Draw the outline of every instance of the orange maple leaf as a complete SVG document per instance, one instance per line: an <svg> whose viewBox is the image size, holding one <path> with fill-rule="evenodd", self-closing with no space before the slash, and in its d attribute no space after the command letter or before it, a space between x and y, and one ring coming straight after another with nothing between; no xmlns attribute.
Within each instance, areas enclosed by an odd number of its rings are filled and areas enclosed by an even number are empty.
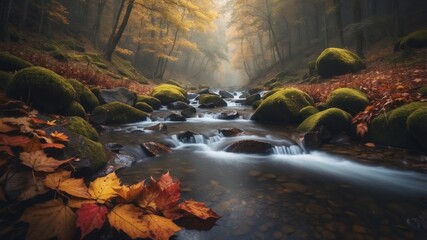
<svg viewBox="0 0 427 240"><path fill-rule="evenodd" d="M55 131L56 132L51 133L50 136L55 139L59 141L66 142L70 141L69 140L67 135L63 133Z"/></svg>
<svg viewBox="0 0 427 240"><path fill-rule="evenodd" d="M209 218L219 218L220 216L214 212L214 211L209 208L206 207L204 203L199 202L192 200L188 200L178 205L179 208L194 216L205 220Z"/></svg>
<svg viewBox="0 0 427 240"><path fill-rule="evenodd" d="M51 172L53 172L61 165L69 162L74 159L72 158L64 160L61 161L51 157L47 157L47 155L41 150L37 150L39 151L29 152L31 153L24 152L20 153L20 159L22 160L22 164L27 166L31 168L36 171Z"/></svg>
<svg viewBox="0 0 427 240"><path fill-rule="evenodd" d="M357 130L356 128L357 134L358 135L360 135L358 136L363 137L368 131L368 127L366 123L365 122L357 124Z"/></svg>

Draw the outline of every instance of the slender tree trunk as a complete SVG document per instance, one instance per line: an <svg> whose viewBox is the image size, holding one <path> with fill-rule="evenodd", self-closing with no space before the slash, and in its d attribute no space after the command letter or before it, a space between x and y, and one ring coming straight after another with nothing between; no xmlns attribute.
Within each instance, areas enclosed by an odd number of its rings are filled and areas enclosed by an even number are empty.
<svg viewBox="0 0 427 240"><path fill-rule="evenodd" d="M93 40L95 47L95 48L99 48L99 34L101 26L101 20L104 9L105 8L106 0L98 0L97 9L97 13L94 27L93 28Z"/></svg>
<svg viewBox="0 0 427 240"><path fill-rule="evenodd" d="M112 55L116 47L120 40L125 29L131 14L131 12L132 12L135 0L129 0L129 2L127 6L126 12L119 28L117 33L116 33L112 39L112 41L108 43L104 53L107 59L107 60L111 61Z"/></svg>
<svg viewBox="0 0 427 240"><path fill-rule="evenodd" d="M337 28L338 36L341 48L342 47L346 46L345 45L344 37L342 20L341 7L341 0L334 0L335 13Z"/></svg>
<svg viewBox="0 0 427 240"><path fill-rule="evenodd" d="M38 32L41 33L43 29L44 21L45 16L46 8L45 0L42 0L41 3L41 7L40 5L41 11L39 25L39 27Z"/></svg>
<svg viewBox="0 0 427 240"><path fill-rule="evenodd" d="M396 38L400 37L402 34L401 21L400 17L400 13L399 8L400 10L399 1L400 0L393 0L392 3L392 9L393 27L393 36Z"/></svg>
<svg viewBox="0 0 427 240"><path fill-rule="evenodd" d="M118 9L118 10L114 23L112 30L112 33L111 31L110 36L107 43L113 42L112 41L114 36L116 32L119 21L120 21L121 15L122 14L125 1L126 0L122 0L120 1L120 5Z"/></svg>
<svg viewBox="0 0 427 240"><path fill-rule="evenodd" d="M263 62L263 68L266 69L267 67L267 62L265 57L265 53L263 43L263 37L262 32L260 32L256 35L258 35L258 39L259 43L262 56Z"/></svg>
<svg viewBox="0 0 427 240"><path fill-rule="evenodd" d="M324 34L324 38L325 48L328 48L329 46L329 31L328 20L327 7L325 2L323 2L323 16Z"/></svg>
<svg viewBox="0 0 427 240"><path fill-rule="evenodd" d="M355 35L356 48L356 52L360 57L364 57L364 44L363 31L357 31ZM353 0L353 7L354 23L360 23L362 20L362 13L361 0Z"/></svg>

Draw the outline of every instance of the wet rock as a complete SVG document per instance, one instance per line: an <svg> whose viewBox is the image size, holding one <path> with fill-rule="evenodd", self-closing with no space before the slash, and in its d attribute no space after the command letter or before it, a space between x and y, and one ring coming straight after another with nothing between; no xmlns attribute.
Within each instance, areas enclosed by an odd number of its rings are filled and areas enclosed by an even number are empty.
<svg viewBox="0 0 427 240"><path fill-rule="evenodd" d="M304 134L303 140L303 144L308 150L318 149L321 145L322 144L320 131L316 131L312 132L309 132Z"/></svg>
<svg viewBox="0 0 427 240"><path fill-rule="evenodd" d="M236 110L226 110L228 111L221 112L219 116L218 115L218 119L228 120L232 120L237 119L241 116L240 115Z"/></svg>
<svg viewBox="0 0 427 240"><path fill-rule="evenodd" d="M171 114L166 117L165 116L165 121L186 121L186 118L181 115L173 113Z"/></svg>
<svg viewBox="0 0 427 240"><path fill-rule="evenodd" d="M177 137L181 142L188 143L192 143L203 142L204 138L205 139L207 138L203 135L199 133L188 131L181 133L177 135Z"/></svg>
<svg viewBox="0 0 427 240"><path fill-rule="evenodd" d="M249 95L252 95L260 92L264 89L261 87L256 87L248 90Z"/></svg>
<svg viewBox="0 0 427 240"><path fill-rule="evenodd" d="M272 151L273 146L272 144L254 140L245 140L234 143L226 148L226 152L240 153L253 154L270 154Z"/></svg>
<svg viewBox="0 0 427 240"><path fill-rule="evenodd" d="M197 98L198 94L196 93L187 93L187 100L195 100L193 99Z"/></svg>
<svg viewBox="0 0 427 240"><path fill-rule="evenodd" d="M161 123L148 127L144 128L145 130L158 131L165 131L167 130L167 126L165 124Z"/></svg>
<svg viewBox="0 0 427 240"><path fill-rule="evenodd" d="M103 105L101 105L95 108L90 117L90 121L97 124L121 124L132 123L141 121L145 121L149 115L142 111L130 106L120 102L114 102Z"/></svg>
<svg viewBox="0 0 427 240"><path fill-rule="evenodd" d="M196 108L195 108L191 106L189 106L189 107L181 111L181 115L185 117L186 118L188 118L195 117L197 112Z"/></svg>
<svg viewBox="0 0 427 240"><path fill-rule="evenodd" d="M282 185L288 189L298 192L303 193L307 191L307 187L305 185L297 183L286 183Z"/></svg>
<svg viewBox="0 0 427 240"><path fill-rule="evenodd" d="M210 90L209 88L203 88L205 89L201 89L198 93L199 95L203 94L207 94L211 91Z"/></svg>
<svg viewBox="0 0 427 240"><path fill-rule="evenodd" d="M261 98L261 97L259 93L258 93L251 95L246 98L246 105L250 106L255 102L262 99Z"/></svg>
<svg viewBox="0 0 427 240"><path fill-rule="evenodd" d="M222 134L225 137L233 137L237 136L244 135L244 134L243 130L235 128L221 128L223 129L218 129L218 132Z"/></svg>
<svg viewBox="0 0 427 240"><path fill-rule="evenodd" d="M129 167L136 161L135 157L128 155L121 154L117 154L114 160L114 168L116 169L124 167Z"/></svg>
<svg viewBox="0 0 427 240"><path fill-rule="evenodd" d="M136 102L137 96L134 92L131 91L126 88L116 88L112 89L104 89L100 90L99 94L100 100L103 103L119 102L132 106L134 106Z"/></svg>
<svg viewBox="0 0 427 240"><path fill-rule="evenodd" d="M150 156L157 156L163 153L167 153L171 152L171 148L161 143L153 142L144 142L146 143L142 143L141 146L146 153Z"/></svg>
<svg viewBox="0 0 427 240"><path fill-rule="evenodd" d="M203 94L199 96L199 103L202 105L218 107L222 107L227 106L227 103L219 96L212 94Z"/></svg>
<svg viewBox="0 0 427 240"><path fill-rule="evenodd" d="M216 107L215 104L210 103L208 104L201 104L197 107L202 108L206 108L204 109L209 108L215 108Z"/></svg>
<svg viewBox="0 0 427 240"><path fill-rule="evenodd" d="M173 110L181 110L186 109L190 107L187 103L181 101L177 101L175 102L169 103L167 106L168 109Z"/></svg>
<svg viewBox="0 0 427 240"><path fill-rule="evenodd" d="M121 149L123 148L123 145L116 143L108 143L106 144L105 145L106 149L110 150L112 152L118 153L120 150Z"/></svg>
<svg viewBox="0 0 427 240"><path fill-rule="evenodd" d="M175 85L167 84L162 84L152 89L151 97L152 96L158 99L164 105L174 102L179 101L185 101L187 98L187 92L182 88Z"/></svg>
<svg viewBox="0 0 427 240"><path fill-rule="evenodd" d="M234 95L226 91L222 90L221 91L220 89L219 94L222 98L234 98Z"/></svg>

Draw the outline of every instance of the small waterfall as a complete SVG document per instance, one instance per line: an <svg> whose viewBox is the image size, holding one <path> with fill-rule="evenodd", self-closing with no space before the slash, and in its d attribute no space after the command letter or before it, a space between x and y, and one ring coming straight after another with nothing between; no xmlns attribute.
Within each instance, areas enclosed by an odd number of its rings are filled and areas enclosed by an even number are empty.
<svg viewBox="0 0 427 240"><path fill-rule="evenodd" d="M297 145L292 145L290 146L274 146L273 151L274 154L279 155L299 155L304 153L303 149L301 149L301 147Z"/></svg>

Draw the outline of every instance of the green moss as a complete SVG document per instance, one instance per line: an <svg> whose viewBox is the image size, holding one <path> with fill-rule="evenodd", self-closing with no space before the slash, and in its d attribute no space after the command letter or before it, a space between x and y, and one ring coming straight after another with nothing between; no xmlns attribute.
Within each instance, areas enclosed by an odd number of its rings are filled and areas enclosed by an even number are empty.
<svg viewBox="0 0 427 240"><path fill-rule="evenodd" d="M32 64L22 59L10 54L6 52L0 52L0 70L8 72L13 72L18 71L25 68L32 66Z"/></svg>
<svg viewBox="0 0 427 240"><path fill-rule="evenodd" d="M349 50L337 48L327 48L321 53L316 62L316 66L320 76L328 78L334 76L341 75L352 72L356 72L361 70L365 68L365 65L361 58Z"/></svg>
<svg viewBox="0 0 427 240"><path fill-rule="evenodd" d="M132 123L147 120L148 114L142 111L123 103L117 102L113 102L107 104L96 107L93 111L90 117L91 121L98 124L121 124Z"/></svg>
<svg viewBox="0 0 427 240"><path fill-rule="evenodd" d="M252 108L255 110L259 107L262 101L260 100L255 100L252 104Z"/></svg>
<svg viewBox="0 0 427 240"><path fill-rule="evenodd" d="M62 115L67 116L78 116L84 118L86 118L86 113L82 105L79 103L75 101L73 101L67 108L62 111Z"/></svg>
<svg viewBox="0 0 427 240"><path fill-rule="evenodd" d="M333 91L325 103L326 107L331 108L335 107L343 110L353 115L353 116L362 111L369 105L369 100L366 95L362 92L358 90L349 88L340 88Z"/></svg>
<svg viewBox="0 0 427 240"><path fill-rule="evenodd" d="M340 109L336 108L331 108L320 112L319 112L309 117L300 124L297 130L303 132L310 132L315 130L322 126L326 127L331 133L338 133L342 131L346 131L351 125L352 118L350 114Z"/></svg>
<svg viewBox="0 0 427 240"><path fill-rule="evenodd" d="M419 102L415 102L400 107L386 113L384 113L374 118L372 122L369 125L368 138L375 143L389 146L400 147L411 147L416 143L415 139L409 133L406 125L408 118L412 113L421 108L424 108L427 104Z"/></svg>
<svg viewBox="0 0 427 240"><path fill-rule="evenodd" d="M72 103L76 93L72 85L59 75L47 69L40 67L28 67L16 73L10 82L7 87L7 95L12 98L22 100L39 110L51 113L59 113L66 108Z"/></svg>
<svg viewBox="0 0 427 240"><path fill-rule="evenodd" d="M76 117L69 117L67 118L68 122L65 126L65 128L72 132L79 134L94 141L98 141L99 136L96 130L84 119L80 117L74 116Z"/></svg>
<svg viewBox="0 0 427 240"><path fill-rule="evenodd" d="M299 111L303 108L314 104L313 99L306 93L298 89L292 88L286 88L288 89L279 90L273 94L262 101L260 105L256 110L251 119L256 121L260 121L279 122L285 124L291 123L295 123L299 122Z"/></svg>
<svg viewBox="0 0 427 240"><path fill-rule="evenodd" d="M313 76L318 75L317 66L316 61L312 61L308 63L309 75L309 76Z"/></svg>
<svg viewBox="0 0 427 240"><path fill-rule="evenodd" d="M272 84L271 84L268 86L269 90L278 89L276 88L280 88L284 85L279 81L277 82L276 82Z"/></svg>
<svg viewBox="0 0 427 240"><path fill-rule="evenodd" d="M227 103L219 96L211 94L203 94L199 96L199 103L205 105L212 105L216 107L227 106Z"/></svg>
<svg viewBox="0 0 427 240"><path fill-rule="evenodd" d="M57 48L49 53L51 57L52 56L55 59L61 62L67 62L68 60L68 55L65 51L60 48Z"/></svg>
<svg viewBox="0 0 427 240"><path fill-rule="evenodd" d="M0 72L0 90L2 90L6 89L6 87L10 81L12 79L13 75L7 72L1 71Z"/></svg>
<svg viewBox="0 0 427 240"><path fill-rule="evenodd" d="M181 88L183 88L182 84L177 81L173 79L170 79L168 80L164 83L177 86Z"/></svg>
<svg viewBox="0 0 427 240"><path fill-rule="evenodd" d="M278 79L274 78L269 80L263 84L265 88L266 86L268 89L269 86L278 82Z"/></svg>
<svg viewBox="0 0 427 240"><path fill-rule="evenodd" d="M144 95L141 95L137 96L137 102L142 102L146 103L152 107L152 109L156 110L160 109L162 103L161 103L159 99L149 96Z"/></svg>
<svg viewBox="0 0 427 240"><path fill-rule="evenodd" d="M415 138L419 145L426 149L427 149L427 104L425 104L425 106L413 112L408 118L406 124L407 125L407 129L410 135Z"/></svg>
<svg viewBox="0 0 427 240"><path fill-rule="evenodd" d="M399 45L400 49L413 48L423 48L427 47L427 30L419 30L421 31L416 31L409 34L401 39Z"/></svg>
<svg viewBox="0 0 427 240"><path fill-rule="evenodd" d="M177 101L186 101L186 97L187 95L185 90L184 89L174 85L167 84L163 84L154 88L151 95L156 98L160 100L163 105L169 104L169 103Z"/></svg>
<svg viewBox="0 0 427 240"><path fill-rule="evenodd" d="M90 168L92 171L96 171L100 169L106 165L108 160L105 150L102 144L98 142L93 141L85 137L82 137L82 140L80 144L81 147L77 148L77 151L78 157L83 158L89 159L90 163Z"/></svg>
<svg viewBox="0 0 427 240"><path fill-rule="evenodd" d="M137 102L135 106L135 108L147 113L149 113L153 112L153 108L148 104L144 102Z"/></svg>
<svg viewBox="0 0 427 240"><path fill-rule="evenodd" d="M299 113L300 118L304 120L313 115L319 112L319 110L313 106L308 106L303 108L302 108Z"/></svg>
<svg viewBox="0 0 427 240"><path fill-rule="evenodd" d="M72 85L76 92L75 100L81 104L84 108L86 111L90 113L93 109L99 105L99 103L98 99L94 93L80 82L76 80L72 79L68 80L68 82Z"/></svg>
<svg viewBox="0 0 427 240"><path fill-rule="evenodd" d="M427 86L424 86L420 88L416 91L419 93L423 96L427 96Z"/></svg>

